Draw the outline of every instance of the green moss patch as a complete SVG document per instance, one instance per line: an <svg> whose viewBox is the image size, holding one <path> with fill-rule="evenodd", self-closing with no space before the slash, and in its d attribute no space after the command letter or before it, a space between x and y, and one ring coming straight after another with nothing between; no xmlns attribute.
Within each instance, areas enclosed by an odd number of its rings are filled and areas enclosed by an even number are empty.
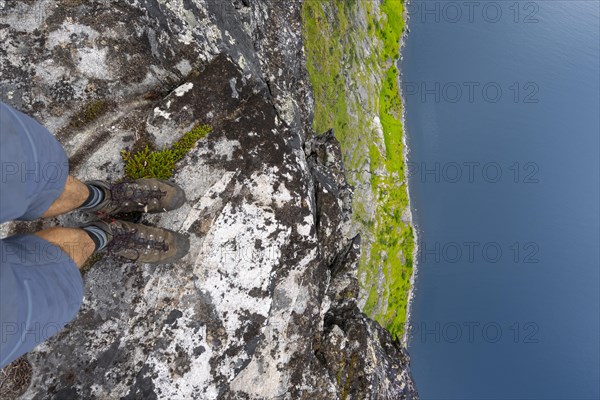
<svg viewBox="0 0 600 400"><path fill-rule="evenodd" d="M148 144L142 149L135 152L131 152L124 150L120 153L125 164L125 174L127 178L132 179L149 178L168 179L172 177L176 167L176 163L182 159L196 145L197 141L205 137L212 129L206 125L198 125L184 135L169 147L161 150L152 150Z"/></svg>
<svg viewBox="0 0 600 400"><path fill-rule="evenodd" d="M88 271L99 261L104 257L105 253L106 252L94 252L85 262L83 266L80 269L80 273L83 275L87 274Z"/></svg>
<svg viewBox="0 0 600 400"><path fill-rule="evenodd" d="M92 122L96 120L110 109L111 105L110 101L104 100L94 100L89 102L78 111L72 118L70 124L71 128L79 128L83 127Z"/></svg>

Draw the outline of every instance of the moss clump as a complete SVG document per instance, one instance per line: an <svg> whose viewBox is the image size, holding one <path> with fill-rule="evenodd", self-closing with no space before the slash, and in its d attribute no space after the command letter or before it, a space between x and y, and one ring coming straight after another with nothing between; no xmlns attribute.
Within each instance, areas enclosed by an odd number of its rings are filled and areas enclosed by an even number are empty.
<svg viewBox="0 0 600 400"><path fill-rule="evenodd" d="M84 264L80 269L81 274L84 275L99 261L104 257L105 253L106 252L95 252L86 260Z"/></svg>
<svg viewBox="0 0 600 400"><path fill-rule="evenodd" d="M80 110L74 115L70 123L71 127L76 128L80 128L94 121L107 112L110 108L111 103L106 100L94 100L89 102Z"/></svg>
<svg viewBox="0 0 600 400"><path fill-rule="evenodd" d="M352 354L351 359L349 364L342 358L340 369L338 373L338 386L340 390L340 400L346 400L348 397L351 385L352 385L357 365L358 359L358 354ZM342 373L343 373L347 366L346 377L343 387L341 384Z"/></svg>
<svg viewBox="0 0 600 400"><path fill-rule="evenodd" d="M147 145L142 150L135 152L131 152L124 150L120 153L125 164L125 176L130 179L150 178L167 179L173 176L176 166L175 164L179 161L196 145L197 141L205 137L212 129L206 125L198 125L184 135L171 146L158 151L153 150Z"/></svg>

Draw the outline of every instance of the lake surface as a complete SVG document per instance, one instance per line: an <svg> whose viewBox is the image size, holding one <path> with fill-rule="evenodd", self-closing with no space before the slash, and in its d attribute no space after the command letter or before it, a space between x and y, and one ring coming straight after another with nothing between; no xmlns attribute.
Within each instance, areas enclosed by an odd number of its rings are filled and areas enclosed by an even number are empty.
<svg viewBox="0 0 600 400"><path fill-rule="evenodd" d="M411 1L409 33L403 52L402 71L408 133L411 201L420 245L409 348L416 385L423 399L598 399L600 374L599 175L600 99L600 2L588 1L487 2Z"/></svg>

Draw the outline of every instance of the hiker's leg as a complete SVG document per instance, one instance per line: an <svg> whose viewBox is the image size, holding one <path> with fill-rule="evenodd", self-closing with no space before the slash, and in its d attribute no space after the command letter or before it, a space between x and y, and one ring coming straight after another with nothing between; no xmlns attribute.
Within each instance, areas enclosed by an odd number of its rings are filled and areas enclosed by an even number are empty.
<svg viewBox="0 0 600 400"><path fill-rule="evenodd" d="M83 229L53 228L34 235L19 235L0 240L0 369L55 334L77 314L83 298L83 282L78 268L94 251L95 243ZM89 194L78 180L68 179L68 161L63 148L50 132L31 118L0 102L0 223L14 219L31 220L44 216L56 215L77 207L86 200Z"/></svg>
<svg viewBox="0 0 600 400"><path fill-rule="evenodd" d="M94 248L93 243L84 231L72 230L65 228L58 228L51 230L43 231L35 235L19 235L0 240L0 342L0 369L55 334L65 325L75 317L83 300L83 282L78 267L69 252L81 262ZM61 246L68 250L64 251Z"/></svg>
<svg viewBox="0 0 600 400"><path fill-rule="evenodd" d="M64 210L76 203L87 192L73 180L67 188L68 160L62 146L47 129L28 116L0 102L0 160L1 170L0 183L1 187L0 194L0 223L16 219L25 220L33 220L43 216L60 197L66 192L69 201L61 201L52 212Z"/></svg>
<svg viewBox="0 0 600 400"><path fill-rule="evenodd" d="M53 227L35 233L35 235L58 247L71 258L78 268L81 268L87 259L92 255L95 250L96 245L87 233L83 229L75 228Z"/></svg>
<svg viewBox="0 0 600 400"><path fill-rule="evenodd" d="M89 197L89 191L87 185L72 176L68 176L63 192L51 205L43 215L44 218L51 217L69 212L81 206Z"/></svg>

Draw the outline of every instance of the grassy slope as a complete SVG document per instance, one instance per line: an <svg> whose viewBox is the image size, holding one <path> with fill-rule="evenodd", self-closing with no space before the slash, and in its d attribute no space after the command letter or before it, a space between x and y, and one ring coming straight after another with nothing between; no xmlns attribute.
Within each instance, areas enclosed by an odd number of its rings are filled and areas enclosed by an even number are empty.
<svg viewBox="0 0 600 400"><path fill-rule="evenodd" d="M411 227L401 220L402 213L408 205L407 191L404 185L403 133L401 121L402 106L398 88L398 71L394 64L399 55L399 43L404 27L402 0L383 0L379 14L371 1L355 0L306 0L303 9L304 35L308 69L313 85L315 100L314 130L319 133L333 127L341 144L347 169L356 171L367 166L372 173L370 182L350 182L354 184L370 184L377 201L375 222L371 220L360 201L354 201L354 217L373 238L370 251L365 251L359 265L359 276L366 277L361 282L368 293L368 299L363 311L377 320L395 335L401 336L406 314L407 296L412 272L413 234ZM366 111L351 90L354 81L369 89ZM377 114L383 127L383 142L366 120ZM357 57L358 45L371 42L370 56ZM366 18L366 26L358 25L354 21L360 7ZM385 283L380 294L377 284L380 265L385 275ZM388 305L386 311L377 307L380 298L387 299ZM386 169L386 174L374 173ZM377 79L373 79L370 74L375 74Z"/></svg>

